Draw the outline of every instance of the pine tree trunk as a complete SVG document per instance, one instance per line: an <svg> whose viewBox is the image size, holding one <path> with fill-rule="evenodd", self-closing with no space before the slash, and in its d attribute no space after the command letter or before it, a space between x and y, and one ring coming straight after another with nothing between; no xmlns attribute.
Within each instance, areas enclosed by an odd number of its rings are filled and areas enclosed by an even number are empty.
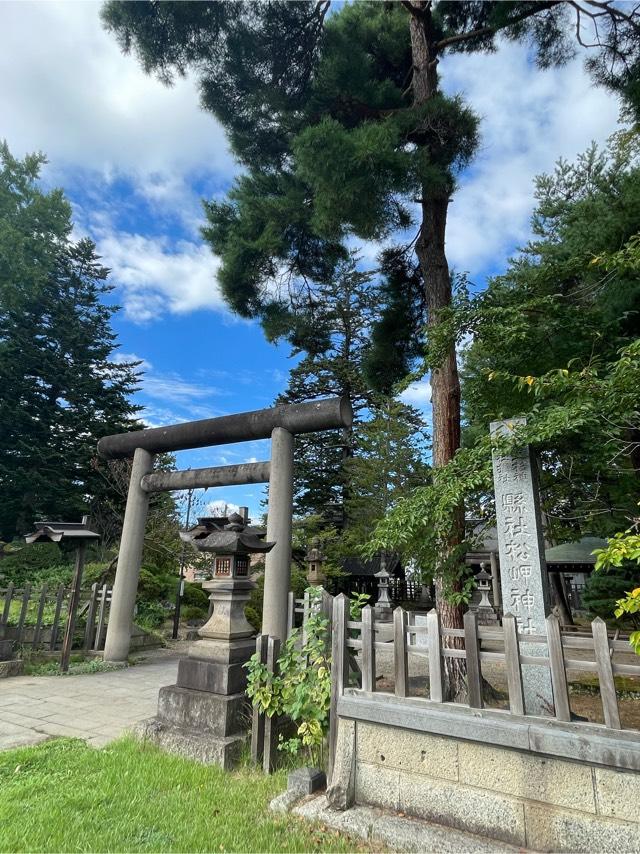
<svg viewBox="0 0 640 854"><path fill-rule="evenodd" d="M449 197L445 190L434 191L425 186L422 190L422 221L416 248L424 282L429 328L433 329L439 324L441 311L451 304L452 294L451 282L445 250L445 234ZM446 465L453 457L460 444L460 387L455 348L455 342L451 342L441 364L431 371L433 425L433 464L435 468ZM437 93L437 61L433 40L430 4L421 0L412 0L412 5L418 14L411 13L410 20L413 67L412 85L414 105L423 104ZM442 572L436 567L436 606L440 614L442 626L448 628L462 628L464 607L450 603L443 596ZM466 667L463 659L444 658L445 686L449 699L461 698L466 692ZM464 535L464 511L461 506L456 514L449 537L449 547L452 551L461 541ZM462 639L443 637L443 646L462 648ZM443 563L448 559L445 553Z"/></svg>

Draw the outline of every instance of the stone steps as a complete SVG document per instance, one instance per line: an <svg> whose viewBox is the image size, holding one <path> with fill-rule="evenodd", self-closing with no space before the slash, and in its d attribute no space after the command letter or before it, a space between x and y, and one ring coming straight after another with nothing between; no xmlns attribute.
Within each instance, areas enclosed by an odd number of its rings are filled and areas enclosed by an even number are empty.
<svg viewBox="0 0 640 854"><path fill-rule="evenodd" d="M384 844L394 851L411 852L436 852L446 854L471 854L477 852L524 852L526 849L514 847L503 842L472 834L432 822L373 807L356 805L345 811L335 810L329 807L325 793L304 799L291 809L292 813L350 835L359 837L365 840ZM271 807L276 810L286 809L284 801L280 804L276 798ZM285 799L286 793L279 798Z"/></svg>

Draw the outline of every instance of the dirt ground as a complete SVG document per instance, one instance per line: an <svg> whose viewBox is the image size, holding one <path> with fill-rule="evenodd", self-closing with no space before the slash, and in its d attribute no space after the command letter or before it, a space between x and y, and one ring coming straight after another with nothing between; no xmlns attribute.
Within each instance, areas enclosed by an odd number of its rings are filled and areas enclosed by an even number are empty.
<svg viewBox="0 0 640 854"><path fill-rule="evenodd" d="M594 723L604 723L603 714L597 679L594 672L571 670L567 673L570 695L570 705L572 713ZM640 730L640 678L628 677L615 677L622 728ZM482 675L496 693L496 698L485 703L488 708L508 709L508 695L504 665L496 662L483 662ZM428 666L425 652L409 654L409 686L410 696L429 697ZM392 652L376 652L377 690L394 693ZM637 656L631 653L616 653L614 660L621 663L638 663ZM572 649L572 657L593 660L593 652Z"/></svg>

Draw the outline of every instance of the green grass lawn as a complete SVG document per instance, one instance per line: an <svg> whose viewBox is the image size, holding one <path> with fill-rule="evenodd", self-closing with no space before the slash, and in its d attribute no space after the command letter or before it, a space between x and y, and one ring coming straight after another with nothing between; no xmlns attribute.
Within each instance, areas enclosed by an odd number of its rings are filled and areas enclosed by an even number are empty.
<svg viewBox="0 0 640 854"><path fill-rule="evenodd" d="M205 852L238 851L287 852L310 851L337 852L358 850L360 843L289 816L276 816L268 811L268 801L286 787L284 772L269 777L247 768L231 773L166 754L151 746L127 737L99 751L78 740L58 739L33 747L0 752L0 852Z"/></svg>

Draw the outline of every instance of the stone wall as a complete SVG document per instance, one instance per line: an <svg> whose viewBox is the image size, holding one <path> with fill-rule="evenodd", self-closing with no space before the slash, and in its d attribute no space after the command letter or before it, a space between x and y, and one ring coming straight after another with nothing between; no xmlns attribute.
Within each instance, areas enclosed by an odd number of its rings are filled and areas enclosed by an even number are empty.
<svg viewBox="0 0 640 854"><path fill-rule="evenodd" d="M616 769L592 762L579 761L442 734L436 734L382 723L340 718L335 774L331 782L343 794L344 806L351 802L387 808L519 847L537 851L640 851L640 771Z"/></svg>

